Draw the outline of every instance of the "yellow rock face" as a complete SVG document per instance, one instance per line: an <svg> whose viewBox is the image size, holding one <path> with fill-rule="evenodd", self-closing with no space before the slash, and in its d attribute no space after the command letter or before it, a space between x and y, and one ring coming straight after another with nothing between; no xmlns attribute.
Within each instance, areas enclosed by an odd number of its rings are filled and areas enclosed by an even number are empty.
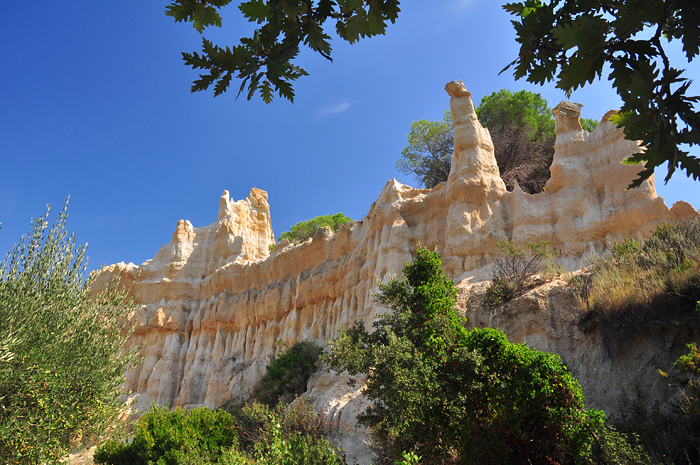
<svg viewBox="0 0 700 465"><path fill-rule="evenodd" d="M579 268L590 255L604 253L615 241L631 236L643 237L660 222L698 213L686 202L669 209L657 195L652 180L635 190L624 190L640 169L620 164L620 160L641 149L605 120L590 134L580 128L578 105L563 101L555 110L557 136L551 177L542 193L530 196L518 188L509 193L500 177L489 132L479 124L470 95L460 81L446 85L455 124L455 147L449 179L432 190L411 188L394 180L388 181L363 220L346 223L335 234L323 227L313 239L301 244L280 244L270 257L267 248L274 240L266 191L253 188L247 199L233 202L226 190L220 199L217 221L206 227L194 228L189 221L179 220L171 241L160 249L153 259L139 266L122 263L108 267L97 279L95 290L103 288L116 273L132 285L142 306L129 321L137 327L127 345L132 347L142 344L143 363L127 373L126 389L139 408L146 409L151 402L187 407L200 406L217 407L227 401L245 400L281 340L290 345L305 338L322 344L337 335L337 327L349 327L356 319L370 324L379 308L372 299L378 280L385 281L413 257L418 244L442 253L445 272L457 282L489 278L478 270L492 262L498 240L509 238L518 243L546 239L561 252L560 264L570 269Z"/></svg>

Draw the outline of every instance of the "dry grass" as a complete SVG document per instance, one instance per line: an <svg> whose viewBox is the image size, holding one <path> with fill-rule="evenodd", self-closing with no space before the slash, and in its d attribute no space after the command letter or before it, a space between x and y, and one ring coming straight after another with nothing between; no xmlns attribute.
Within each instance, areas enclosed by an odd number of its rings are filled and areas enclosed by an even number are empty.
<svg viewBox="0 0 700 465"><path fill-rule="evenodd" d="M573 279L571 283L576 286L582 307L585 311L584 322L596 321L605 329L625 333L641 329L651 321L662 321L695 318L694 312L696 303L700 298L700 217L672 225L664 223L656 229L648 239L641 243L631 239L615 244L610 254L595 261L587 274Z"/></svg>

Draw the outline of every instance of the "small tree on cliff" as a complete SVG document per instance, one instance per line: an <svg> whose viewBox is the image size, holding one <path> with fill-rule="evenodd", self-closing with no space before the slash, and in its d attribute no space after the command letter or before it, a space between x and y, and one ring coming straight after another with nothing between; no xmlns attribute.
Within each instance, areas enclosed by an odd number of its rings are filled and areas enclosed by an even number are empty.
<svg viewBox="0 0 700 465"><path fill-rule="evenodd" d="M291 242L302 242L314 236L321 227L328 226L335 232L338 228L353 219L346 216L342 213L335 213L337 214L319 216L312 219L297 223L290 228L290 230L283 233L279 236L278 241L285 239Z"/></svg>
<svg viewBox="0 0 700 465"><path fill-rule="evenodd" d="M74 236L65 232L66 208L48 231L48 214L34 220L29 234L22 237L0 265L0 405L0 462L26 464L55 463L65 454L73 440L101 433L126 407L118 400L126 365L134 361L134 353L125 353L120 346L128 334L123 328L130 308L123 293L111 289L91 298L92 276L85 280L86 262L86 246L78 247Z"/></svg>
<svg viewBox="0 0 700 465"><path fill-rule="evenodd" d="M454 145L453 118L449 110L444 113L443 121L415 120L411 125L411 130L408 135L409 145L402 150L401 157L397 163L397 169L404 174L414 174L416 180L427 188L433 189L439 183L447 180L451 169L451 161Z"/></svg>
<svg viewBox="0 0 700 465"><path fill-rule="evenodd" d="M443 273L439 254L420 248L413 263L405 263L402 280L393 279L382 285L376 299L393 310L393 314L380 314L370 334L361 322L348 330L341 330L338 339L329 342L332 353L328 358L329 365L336 370L348 370L351 375L365 374L368 378L364 394L372 403L358 418L360 423L371 428L373 440L389 453L388 462L399 459L403 451L412 451L423 457L424 463L499 464L644 463L644 453L629 446L623 438L603 426L604 412L585 410L580 387L556 355L535 351L522 344L510 344L503 333L494 329L466 330L454 308L457 297L456 287ZM608 462L615 453L620 462ZM617 451L607 445L614 442Z"/></svg>

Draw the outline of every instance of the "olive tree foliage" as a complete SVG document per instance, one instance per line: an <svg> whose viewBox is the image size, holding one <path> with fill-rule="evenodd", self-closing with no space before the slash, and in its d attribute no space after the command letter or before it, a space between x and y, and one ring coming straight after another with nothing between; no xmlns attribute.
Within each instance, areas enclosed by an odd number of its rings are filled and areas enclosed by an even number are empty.
<svg viewBox="0 0 700 465"><path fill-rule="evenodd" d="M335 22L335 31L339 37L353 44L361 38L384 34L388 22L395 22L400 11L398 0L290 0L280 1L250 0L241 3L238 8L249 21L261 25L250 37L241 38L238 45L221 47L203 38L202 53L182 53L185 64L206 71L193 83L192 92L206 90L210 85L214 85L214 96L219 95L227 90L233 77L241 80L238 95L247 87L247 97L249 101L258 91L264 102L271 103L274 92L293 102L294 94L291 82L309 73L293 63L303 44L332 62L330 38L324 30L326 21ZM178 22L192 22L195 29L201 33L209 26L222 26L222 19L218 10L230 4L232 0L174 0L166 9L166 13Z"/></svg>
<svg viewBox="0 0 700 465"><path fill-rule="evenodd" d="M501 176L508 190L513 190L516 182L526 193L540 193L550 176L549 167L552 162L555 138L554 121L547 101L540 94L524 90L513 92L503 89L482 98L476 110L480 123L489 129L494 147L494 153ZM454 144L453 123L451 113L447 111L442 121L421 120L412 124L408 136L409 146L403 149L397 167L403 174L414 174L417 181L428 188L433 188L440 182L446 181L449 175ZM599 123L593 119L581 118L582 127L591 132Z"/></svg>
<svg viewBox="0 0 700 465"><path fill-rule="evenodd" d="M403 452L413 452L422 457L425 464L457 463L461 464L642 463L643 453L603 426L604 415L601 411L585 410L580 387L556 355L536 351L523 344L511 344L502 332L491 328L468 331L454 308L457 301L457 288L443 273L439 254L419 248L414 263L405 263L402 280L393 279L379 286L378 302L391 308L391 314L379 314L370 334L361 321L348 330L340 330L338 338L328 343L332 353L325 358L330 367L337 370L347 369L351 376L364 375L367 380L363 393L371 405L357 417L361 425L369 427L377 450L385 451L381 463L393 463L401 458ZM601 438L614 436L615 452ZM625 460L609 462L609 456L616 453Z"/></svg>
<svg viewBox="0 0 700 465"><path fill-rule="evenodd" d="M121 344L129 333L124 330L124 323L132 307L127 303L125 291L119 292L113 287L96 296L91 296L92 276L85 279L86 263L86 246L77 246L75 237L65 231L67 212L65 207L52 226L48 225L49 212L33 220L30 233L21 238L0 265L0 409L0 462L25 464L54 463L63 457L72 442L83 436L94 437L110 426L125 407L119 400L125 367L135 361L135 353L122 351Z"/></svg>
<svg viewBox="0 0 700 465"><path fill-rule="evenodd" d="M664 48L671 41L680 40L687 60L692 61L700 52L700 11L696 0L527 0L508 4L503 7L518 18L513 21L520 49L518 58L502 71L514 65L516 79L525 77L530 82L541 84L555 79L558 87L569 92L601 78L604 70L623 102L620 113L610 119L623 130L627 139L643 141L646 151L631 155L624 161L628 164L645 164L644 169L629 187L637 187L652 174L657 166L668 163L667 182L678 167L697 180L700 176L700 160L684 149L700 143L700 115L694 108L700 97L687 95L691 81L672 65Z"/></svg>

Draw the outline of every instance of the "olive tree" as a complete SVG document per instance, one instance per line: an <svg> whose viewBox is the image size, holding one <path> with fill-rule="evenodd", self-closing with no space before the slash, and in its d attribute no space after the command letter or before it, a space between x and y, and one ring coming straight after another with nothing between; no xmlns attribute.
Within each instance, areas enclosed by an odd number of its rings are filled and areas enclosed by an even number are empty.
<svg viewBox="0 0 700 465"><path fill-rule="evenodd" d="M128 335L123 326L131 309L124 292L116 291L116 284L98 295L90 295L93 276L85 277L87 263L85 246L78 246L74 235L65 231L67 212L65 207L52 226L48 226L49 212L33 220L30 232L21 238L0 265L0 409L0 462L26 464L55 463L63 457L72 443L84 436L96 436L109 426L126 407L118 399L124 379L123 374L128 364L135 361L135 353L122 351L121 344Z"/></svg>

